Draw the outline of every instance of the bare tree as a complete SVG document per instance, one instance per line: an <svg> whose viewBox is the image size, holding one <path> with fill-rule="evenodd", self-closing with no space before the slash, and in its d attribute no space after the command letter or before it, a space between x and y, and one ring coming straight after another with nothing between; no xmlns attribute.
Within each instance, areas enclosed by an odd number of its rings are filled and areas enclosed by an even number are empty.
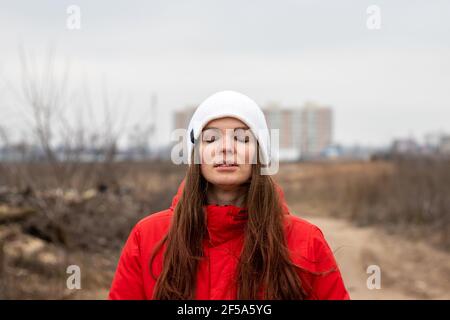
<svg viewBox="0 0 450 320"><path fill-rule="evenodd" d="M101 101L94 103L90 91L86 86L76 90L69 88L70 73L68 63L58 66L54 49L49 49L45 60L39 61L22 47L20 53L22 87L20 96L23 97L26 112L30 119L30 125L39 145L43 150L46 161L53 167L53 175L58 186L63 186L72 180L73 175L79 174L80 162L86 161L82 157L89 150L94 159L87 159L92 162L107 165L113 162L117 154L117 145L120 138L124 133L127 119L127 112L121 115L118 112L120 105L128 102L122 100L120 96L111 97L108 92L107 86L103 84ZM86 178L92 179L92 173L94 165L84 165L89 169ZM96 117L94 111L102 110L101 115Z"/></svg>
<svg viewBox="0 0 450 320"><path fill-rule="evenodd" d="M150 107L147 114L146 112L143 117L142 115L140 122L135 124L132 129L128 138L129 140L129 144L134 153L135 151L140 158L140 159L144 159L148 157L151 147L150 143L154 141L154 137L156 129L156 112L157 102L155 93L151 97Z"/></svg>
<svg viewBox="0 0 450 320"><path fill-rule="evenodd" d="M22 46L20 50L22 91L25 101L32 115L34 122L33 130L49 162L54 165L58 164L58 159L53 146L55 117L63 112L67 104L68 84L68 65L64 64L60 77L56 74L55 55L53 49L49 49L46 60L42 64L38 64L35 57L28 54Z"/></svg>

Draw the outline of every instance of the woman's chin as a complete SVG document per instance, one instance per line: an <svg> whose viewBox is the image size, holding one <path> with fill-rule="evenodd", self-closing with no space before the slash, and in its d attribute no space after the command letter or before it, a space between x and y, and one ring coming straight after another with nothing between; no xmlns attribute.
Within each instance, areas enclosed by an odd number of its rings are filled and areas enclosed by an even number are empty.
<svg viewBox="0 0 450 320"><path fill-rule="evenodd" d="M229 186L234 186L242 184L244 179L241 179L240 175L233 174L227 173L220 173L222 174L217 174L214 178L212 182L215 185L222 186L220 187Z"/></svg>

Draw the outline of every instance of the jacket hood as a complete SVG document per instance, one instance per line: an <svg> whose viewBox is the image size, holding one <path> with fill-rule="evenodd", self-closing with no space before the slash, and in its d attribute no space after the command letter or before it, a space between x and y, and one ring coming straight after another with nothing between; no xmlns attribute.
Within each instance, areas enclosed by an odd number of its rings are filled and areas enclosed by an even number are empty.
<svg viewBox="0 0 450 320"><path fill-rule="evenodd" d="M217 246L227 241L243 235L248 216L247 210L246 208L232 205L205 204L204 208L206 216L208 233L207 237L212 246ZM275 183L276 190L277 190L284 214L291 214L285 200L284 193L281 187ZM176 194L173 198L170 210L174 211L175 208L184 190L185 180L183 179L179 186Z"/></svg>

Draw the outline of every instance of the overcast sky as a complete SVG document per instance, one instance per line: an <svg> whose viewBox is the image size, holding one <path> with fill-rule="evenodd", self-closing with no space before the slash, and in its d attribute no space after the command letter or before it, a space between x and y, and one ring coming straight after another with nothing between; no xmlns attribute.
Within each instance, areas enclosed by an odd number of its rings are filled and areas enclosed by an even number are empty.
<svg viewBox="0 0 450 320"><path fill-rule="evenodd" d="M215 91L228 89L240 91L250 96L262 106L273 101L287 107L300 107L306 100L333 106L335 114L335 141L347 145L356 144L378 146L388 143L392 138L411 136L421 139L426 132L444 131L450 134L450 1L360 1L262 1L208 0L174 1L0 1L0 77L8 83L17 83L19 71L18 47L22 45L38 56L54 45L59 59L70 61L73 83L84 81L95 93L105 81L110 91L126 96L130 103L123 103L120 112L129 114L130 122L148 115L151 94L156 92L158 99L158 142L166 142L173 127L172 111L188 105L198 104ZM0 84L0 124L13 130L23 125L21 114L3 80ZM81 30L69 30L66 25L68 5L77 5L81 10ZM369 5L377 5L381 10L381 29L371 30L365 25L369 15L366 11Z"/></svg>

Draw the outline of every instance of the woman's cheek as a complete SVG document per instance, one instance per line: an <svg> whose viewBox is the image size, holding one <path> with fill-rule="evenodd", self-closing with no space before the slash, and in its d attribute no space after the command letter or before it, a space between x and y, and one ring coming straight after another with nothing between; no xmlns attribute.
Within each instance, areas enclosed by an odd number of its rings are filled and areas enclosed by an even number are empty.
<svg viewBox="0 0 450 320"><path fill-rule="evenodd" d="M202 144L202 145L200 148L200 155L202 165L204 164L208 165L212 165L214 161L215 154L215 150L213 145L206 145Z"/></svg>
<svg viewBox="0 0 450 320"><path fill-rule="evenodd" d="M247 149L246 147L245 159L245 163L248 164L256 164L255 151L255 147L254 145L250 145Z"/></svg>
<svg viewBox="0 0 450 320"><path fill-rule="evenodd" d="M207 181L212 183L215 177L215 172L214 174L213 166L205 164L202 163L200 169L201 167L201 173L202 175Z"/></svg>
<svg viewBox="0 0 450 320"><path fill-rule="evenodd" d="M244 175L243 179L244 181L248 180L251 176L252 172L252 165L250 164L246 164L243 171L243 175Z"/></svg>

